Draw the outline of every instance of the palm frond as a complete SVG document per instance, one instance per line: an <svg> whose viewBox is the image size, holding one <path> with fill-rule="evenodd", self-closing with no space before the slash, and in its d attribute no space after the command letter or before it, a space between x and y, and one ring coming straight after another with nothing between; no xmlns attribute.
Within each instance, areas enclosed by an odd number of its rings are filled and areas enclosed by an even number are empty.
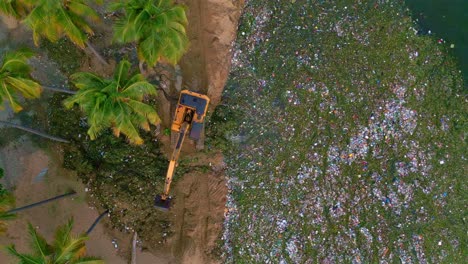
<svg viewBox="0 0 468 264"><path fill-rule="evenodd" d="M120 129L121 133L125 135L130 143L132 144L139 145L143 143L143 139L140 137L137 129L131 121L129 115L125 115L120 118L117 121L116 128Z"/></svg>
<svg viewBox="0 0 468 264"><path fill-rule="evenodd" d="M85 247L85 241L89 238L85 235L80 235L77 237L72 237L71 232L73 225L73 219L70 219L67 224L58 228L55 236L54 245L54 263L67 263L77 258L77 254Z"/></svg>
<svg viewBox="0 0 468 264"><path fill-rule="evenodd" d="M70 76L72 82L78 89L97 88L102 87L107 82L100 77L92 73L86 72L77 72L79 73L75 73Z"/></svg>
<svg viewBox="0 0 468 264"><path fill-rule="evenodd" d="M121 93L122 96L141 101L145 95L156 95L157 93L156 88L151 84L146 81L141 81L134 83L123 89Z"/></svg>
<svg viewBox="0 0 468 264"><path fill-rule="evenodd" d="M154 33L155 34L150 35L146 38L142 39L139 43L137 49L139 59L149 64L147 65L154 66L160 59L162 53L164 49L164 43L163 45L164 40L162 36L158 34Z"/></svg>
<svg viewBox="0 0 468 264"><path fill-rule="evenodd" d="M28 224L28 232L30 236L31 241L30 242L31 247L35 256L40 256L41 259L46 259L46 256L50 255L52 251L51 246L47 244L45 238L38 234L33 226L29 223Z"/></svg>
<svg viewBox="0 0 468 264"><path fill-rule="evenodd" d="M126 103L132 108L133 112L137 113L138 115L143 116L145 121L148 120L151 124L156 125L160 123L160 118L155 109L149 105L146 104L135 100L130 100L130 101Z"/></svg>
<svg viewBox="0 0 468 264"><path fill-rule="evenodd" d="M71 263L72 264L103 264L104 262L104 261L96 257L91 257L87 256L89 257L83 257L76 260Z"/></svg>
<svg viewBox="0 0 468 264"><path fill-rule="evenodd" d="M0 12L4 14L18 18L19 18L19 16L15 9L11 0L3 0L1 1L0 2Z"/></svg>
<svg viewBox="0 0 468 264"><path fill-rule="evenodd" d="M7 213L3 211L0 211L0 221L6 221L16 219L17 215L15 214Z"/></svg>
<svg viewBox="0 0 468 264"><path fill-rule="evenodd" d="M15 256L16 257L20 260L20 264L42 264L46 263L45 260L44 260L37 256L33 256L29 254L24 254L17 252L15 247L14 245L10 245L6 247L7 252L11 255Z"/></svg>
<svg viewBox="0 0 468 264"><path fill-rule="evenodd" d="M68 3L67 7L71 14L77 15L80 17L85 17L90 19L96 22L99 21L100 17L98 13L92 8L88 5L83 2L74 0L76 1L68 1Z"/></svg>
<svg viewBox="0 0 468 264"><path fill-rule="evenodd" d="M73 219L69 219L69 220L65 225L58 227L55 233L53 246L55 247L53 248L60 248L69 243L69 242L71 238L71 233L73 225Z"/></svg>
<svg viewBox="0 0 468 264"><path fill-rule="evenodd" d="M89 34L93 34L92 29L86 21L86 17L94 21L100 20L97 12L83 1L79 0L62 1L60 0L38 0L34 5L30 13L23 21L33 32L33 38L35 45L38 45L41 37L44 37L48 39L52 42L56 42L60 38L65 36L69 38L73 43L81 48L84 48L87 38L85 32Z"/></svg>
<svg viewBox="0 0 468 264"><path fill-rule="evenodd" d="M130 62L126 60L121 60L117 66L114 75L114 79L117 84L117 85L121 85L121 83L125 83L128 77L128 72L131 66Z"/></svg>
<svg viewBox="0 0 468 264"><path fill-rule="evenodd" d="M42 92L42 88L39 84L34 81L27 79L23 78L19 78L7 77L4 81L13 87L22 94L25 98L30 99L35 98L39 98Z"/></svg>
<svg viewBox="0 0 468 264"><path fill-rule="evenodd" d="M2 71L8 71L13 73L17 73L21 75L26 75L30 73L32 69L31 68L27 63L28 59L30 59L34 54L32 51L26 48L22 48L15 51L10 51L5 54L1 68Z"/></svg>
<svg viewBox="0 0 468 264"><path fill-rule="evenodd" d="M14 112L18 112L22 110L23 109L21 105L19 103L14 93L13 92L11 87L4 82L6 81L0 81L0 100L1 98L0 104L3 108L3 101L6 100L9 102L11 108L12 108Z"/></svg>
<svg viewBox="0 0 468 264"><path fill-rule="evenodd" d="M27 60L34 54L28 49L20 49L13 52L7 52L5 55L0 68L0 106L2 106L4 99L8 101L15 112L23 110L17 100L16 93L19 92L26 98L37 98L41 95L42 89L39 83L35 82L30 76L31 68L27 63Z"/></svg>

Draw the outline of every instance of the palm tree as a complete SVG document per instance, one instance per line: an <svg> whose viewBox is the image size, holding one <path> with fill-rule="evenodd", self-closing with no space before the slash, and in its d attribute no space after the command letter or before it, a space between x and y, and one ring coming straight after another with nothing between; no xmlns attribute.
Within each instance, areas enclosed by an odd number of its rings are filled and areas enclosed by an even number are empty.
<svg viewBox="0 0 468 264"><path fill-rule="evenodd" d="M32 68L27 64L27 60L33 56L33 53L27 49L20 49L13 52L7 52L4 57L0 67L0 109L3 109L3 101L9 101L11 108L17 113L23 109L19 103L17 97L18 92L22 94L26 98L36 98L40 97L42 90L41 85L32 79L30 75Z"/></svg>
<svg viewBox="0 0 468 264"><path fill-rule="evenodd" d="M85 256L86 247L85 246L85 242L88 238L88 234L84 233L76 237L72 236L71 232L73 225L73 221L71 218L67 224L58 228L55 234L54 240L52 244L48 244L44 237L37 233L34 227L30 224L28 224L28 229L31 240L31 244L32 254L25 254L17 252L14 245L10 245L6 248L8 252L19 259L19 263L28 264L46 263L55 264L98 264L105 263L100 258Z"/></svg>
<svg viewBox="0 0 468 264"><path fill-rule="evenodd" d="M172 0L127 0L117 2L111 5L111 9L115 11L123 9L125 15L116 21L114 29L114 39L120 42L126 43L131 42L137 42L138 46L137 50L140 61L144 62L153 67L159 60L163 59L172 64L176 64L188 48L188 39L186 33L187 20L185 12L185 8L181 5L175 5Z"/></svg>
<svg viewBox="0 0 468 264"><path fill-rule="evenodd" d="M87 35L93 35L94 33L86 19L89 19L95 22L101 20L98 14L93 8L88 5L89 0L38 0L34 2L29 13L23 21L33 32L33 38L35 45L38 45L41 37L45 37L52 42L55 42L66 35L74 44L83 49L87 46L96 56L102 63L107 65L107 63L97 51L92 46L88 41ZM97 3L102 3L102 0L98 0Z"/></svg>
<svg viewBox="0 0 468 264"><path fill-rule="evenodd" d="M88 134L93 141L104 129L111 128L115 136L119 137L121 133L125 135L132 144L142 144L143 141L138 132L138 126L147 131L150 129L150 124L155 125L160 124L160 119L154 108L146 103L142 102L145 95L155 95L156 91L155 87L144 79L142 74L129 75L130 63L123 59L118 65L112 79L104 79L91 73L83 72L76 73L71 76L72 83L79 89L77 93L64 101L65 108L71 109L77 103L87 116L89 125Z"/></svg>

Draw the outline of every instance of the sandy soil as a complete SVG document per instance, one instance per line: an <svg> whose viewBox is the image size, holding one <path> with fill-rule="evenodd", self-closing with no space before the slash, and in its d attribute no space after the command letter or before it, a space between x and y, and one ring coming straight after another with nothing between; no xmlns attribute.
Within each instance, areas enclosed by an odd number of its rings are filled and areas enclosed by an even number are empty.
<svg viewBox="0 0 468 264"><path fill-rule="evenodd" d="M0 245L14 243L19 251L28 252L27 222L29 222L50 241L53 236L56 227L65 223L69 218L73 217L75 221L74 231L78 233L86 231L99 214L96 208L90 206L86 203L84 187L73 174L60 168L58 162L52 162L50 156L45 152L34 147L28 139L22 137L18 142L8 145L0 150L1 163L5 170L6 180L10 186L15 186L14 192L17 206L21 206L52 197L66 192L70 189L75 190L78 194L72 197L67 198L18 213L18 218L10 223L6 235L0 238ZM111 242L111 238L104 233L104 227L101 222L91 234L87 246L88 254L102 257L108 263L125 263L127 262L116 254L116 250ZM4 251L0 251L0 263L15 263L14 259L7 255ZM37 176L48 167L48 173L42 180L38 180Z"/></svg>
<svg viewBox="0 0 468 264"><path fill-rule="evenodd" d="M184 0L183 2L188 8L187 14L189 23L187 32L190 40L190 48L187 54L183 58L180 63L183 80L182 86L197 91L207 94L211 100L210 110L220 103L221 95L229 73L231 64L231 47L237 33L238 22L244 2L244 0Z"/></svg>

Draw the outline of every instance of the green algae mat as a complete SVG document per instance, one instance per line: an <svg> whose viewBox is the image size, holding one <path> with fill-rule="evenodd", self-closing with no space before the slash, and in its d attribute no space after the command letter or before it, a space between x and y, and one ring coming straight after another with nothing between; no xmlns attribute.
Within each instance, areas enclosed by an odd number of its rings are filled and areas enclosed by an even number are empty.
<svg viewBox="0 0 468 264"><path fill-rule="evenodd" d="M249 0L246 5L235 44L232 70L224 95L224 101L211 118L208 128L209 142L225 149L229 190L224 237L225 261L234 263L463 263L467 254L466 193L466 94L463 90L463 80L453 58L447 55L448 43L438 42L434 36L419 35L417 26L401 1L337 1L275 0L269 1Z"/></svg>

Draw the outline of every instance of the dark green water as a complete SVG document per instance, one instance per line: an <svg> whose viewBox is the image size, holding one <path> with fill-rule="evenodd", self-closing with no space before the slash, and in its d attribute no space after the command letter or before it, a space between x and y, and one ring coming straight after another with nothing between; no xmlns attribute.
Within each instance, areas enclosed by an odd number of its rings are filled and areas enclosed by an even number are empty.
<svg viewBox="0 0 468 264"><path fill-rule="evenodd" d="M465 81L465 88L468 88L468 0L406 0L406 3L412 12L414 19L418 19L418 22L424 34L428 34L429 29L435 37L444 39L446 41L446 45L454 44L455 46L452 51L452 53L457 59Z"/></svg>

